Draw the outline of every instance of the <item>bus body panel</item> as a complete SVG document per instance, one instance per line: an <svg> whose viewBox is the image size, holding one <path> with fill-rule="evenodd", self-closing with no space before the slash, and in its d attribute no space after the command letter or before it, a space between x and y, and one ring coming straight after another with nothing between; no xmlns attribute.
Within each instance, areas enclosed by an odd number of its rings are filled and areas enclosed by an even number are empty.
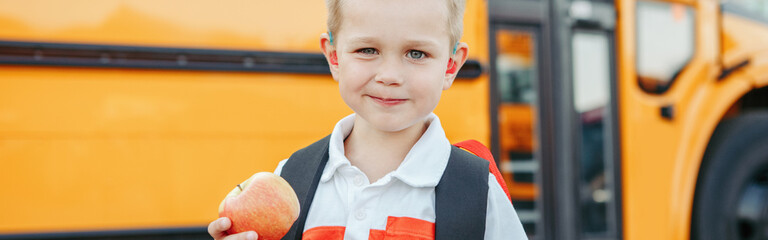
<svg viewBox="0 0 768 240"><path fill-rule="evenodd" d="M316 52L319 44L318 35L325 31L325 9L323 1L290 0L284 4L266 4L260 1L229 0L221 2L191 1L172 0L159 2L130 0L108 0L95 2L86 0L64 1L36 0L28 1L2 0L0 4L0 25L4 26L0 31L0 39L23 41L89 43L127 45L145 45L175 47L217 48L234 49L266 49Z"/></svg>

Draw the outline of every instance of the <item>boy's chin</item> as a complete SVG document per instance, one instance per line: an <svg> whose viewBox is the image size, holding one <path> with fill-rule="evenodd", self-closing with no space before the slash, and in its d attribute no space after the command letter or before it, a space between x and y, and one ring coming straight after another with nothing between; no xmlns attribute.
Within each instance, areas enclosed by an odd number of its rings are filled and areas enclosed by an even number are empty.
<svg viewBox="0 0 768 240"><path fill-rule="evenodd" d="M370 120L366 119L366 122L368 122L369 127L381 132L398 133L406 131L410 129L417 128L426 127L425 118L420 118L416 120L411 119L407 119L387 118L380 117Z"/></svg>

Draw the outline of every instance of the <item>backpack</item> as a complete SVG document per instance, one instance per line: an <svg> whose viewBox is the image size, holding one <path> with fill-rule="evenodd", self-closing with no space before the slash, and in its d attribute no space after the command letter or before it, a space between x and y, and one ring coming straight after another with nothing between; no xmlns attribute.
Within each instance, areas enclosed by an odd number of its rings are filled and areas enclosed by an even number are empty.
<svg viewBox="0 0 768 240"><path fill-rule="evenodd" d="M505 184L488 149L477 141L470 140L453 145L447 166L438 184L435 188L435 239L439 240L462 239L484 239L487 203L488 181L488 172L492 172L509 198ZM301 240L306 219L320 179L328 158L329 135L305 148L294 153L285 164L280 175L293 187L299 199L301 208L299 216L282 240Z"/></svg>

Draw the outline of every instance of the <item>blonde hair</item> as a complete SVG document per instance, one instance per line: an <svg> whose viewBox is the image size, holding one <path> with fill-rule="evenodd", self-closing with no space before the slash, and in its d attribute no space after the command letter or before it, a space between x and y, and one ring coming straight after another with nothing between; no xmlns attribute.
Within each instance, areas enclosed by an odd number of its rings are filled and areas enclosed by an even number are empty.
<svg viewBox="0 0 768 240"><path fill-rule="evenodd" d="M463 29L463 16L466 4L465 5L465 0L445 0L447 5L448 15L447 22L452 52L454 50L455 46L461 38ZM328 11L327 27L330 35L337 33L341 25L342 19L341 9L344 2L344 0L326 0L326 4Z"/></svg>

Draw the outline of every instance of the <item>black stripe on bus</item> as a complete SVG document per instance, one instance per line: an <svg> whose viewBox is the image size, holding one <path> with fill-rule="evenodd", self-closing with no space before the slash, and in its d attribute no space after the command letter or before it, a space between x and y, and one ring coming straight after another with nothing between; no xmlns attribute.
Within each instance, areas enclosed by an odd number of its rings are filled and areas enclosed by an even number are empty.
<svg viewBox="0 0 768 240"><path fill-rule="evenodd" d="M10 239L25 240L54 240L82 239L85 240L126 240L130 239L135 240L153 240L168 239L172 240L176 239L181 240L209 240L212 238L208 235L206 226L198 227L167 228L147 229L106 230L94 231L64 232L38 233L0 234L0 240Z"/></svg>
<svg viewBox="0 0 768 240"><path fill-rule="evenodd" d="M262 51L156 47L138 46L82 44L42 42L10 41L0 41L0 64L86 67L185 70L218 71L286 73L324 74L330 74L325 57L320 53L276 52ZM483 71L480 61L468 60L456 76L460 78L478 78Z"/></svg>

